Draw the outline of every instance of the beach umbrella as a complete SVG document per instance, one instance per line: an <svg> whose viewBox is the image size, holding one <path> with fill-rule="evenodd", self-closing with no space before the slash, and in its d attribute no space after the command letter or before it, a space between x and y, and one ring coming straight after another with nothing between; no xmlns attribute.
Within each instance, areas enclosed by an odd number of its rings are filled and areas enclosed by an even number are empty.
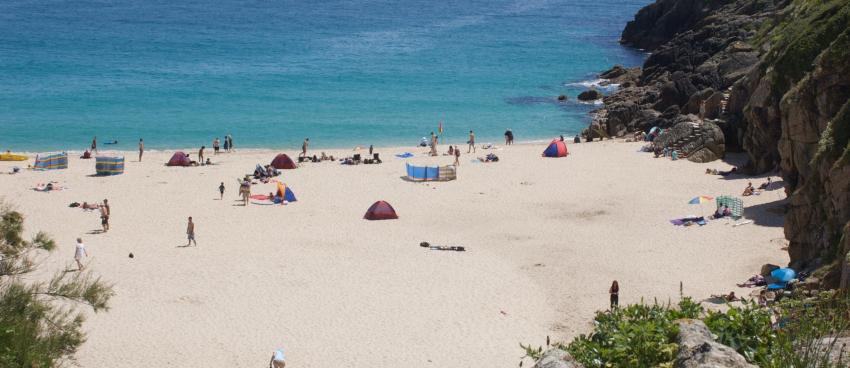
<svg viewBox="0 0 850 368"><path fill-rule="evenodd" d="M772 277L784 283L790 281L796 277L796 273L793 269L789 268L779 268L772 271L771 274Z"/></svg>
<svg viewBox="0 0 850 368"><path fill-rule="evenodd" d="M699 196L692 199L687 203L692 204L698 204L709 203L713 201L713 197L707 196Z"/></svg>

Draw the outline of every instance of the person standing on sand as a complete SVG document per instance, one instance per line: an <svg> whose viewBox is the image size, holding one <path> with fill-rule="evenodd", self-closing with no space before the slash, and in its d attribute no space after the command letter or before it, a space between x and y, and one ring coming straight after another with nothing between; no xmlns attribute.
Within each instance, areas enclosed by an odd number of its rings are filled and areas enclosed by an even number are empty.
<svg viewBox="0 0 850 368"><path fill-rule="evenodd" d="M309 143L309 138L305 138L305 139L302 144L302 148L301 157L307 157L307 151Z"/></svg>
<svg viewBox="0 0 850 368"><path fill-rule="evenodd" d="M461 154L458 147L456 145L454 148L454 153L455 159L454 164L455 166L459 166L459 159Z"/></svg>
<svg viewBox="0 0 850 368"><path fill-rule="evenodd" d="M91 144L90 151L93 153L97 153L97 147L96 136L94 136Z"/></svg>
<svg viewBox="0 0 850 368"><path fill-rule="evenodd" d="M618 281L614 280L609 290L610 298L610 308L613 309L618 306L618 300L619 288Z"/></svg>
<svg viewBox="0 0 850 368"><path fill-rule="evenodd" d="M187 229L186 232L188 240L187 247L193 243L194 243L196 247L197 245L195 238L195 225L191 216L188 219Z"/></svg>
<svg viewBox="0 0 850 368"><path fill-rule="evenodd" d="M198 156L198 162L199 164L203 164L204 162L204 154L205 146L202 146L199 151Z"/></svg>
<svg viewBox="0 0 850 368"><path fill-rule="evenodd" d="M224 142L224 148L223 146L224 151L229 153L230 146L229 142L228 137L229 136L225 135Z"/></svg>
<svg viewBox="0 0 850 368"><path fill-rule="evenodd" d="M221 183L218 189L219 189L220 195L220 200L223 200L223 195L225 191L225 187L224 182L221 182Z"/></svg>
<svg viewBox="0 0 850 368"><path fill-rule="evenodd" d="M228 134L227 138L229 143L230 151L231 152L235 152L235 147L233 142L232 135Z"/></svg>
<svg viewBox="0 0 850 368"><path fill-rule="evenodd" d="M218 137L216 137L213 142L214 155L216 155L219 153L220 147L220 141Z"/></svg>
<svg viewBox="0 0 850 368"><path fill-rule="evenodd" d="M78 270L81 271L85 268L84 267L81 261L83 257L87 257L87 253L85 249L85 245L83 243L81 238L77 238L76 241L75 253L74 258L78 266Z"/></svg>
<svg viewBox="0 0 850 368"><path fill-rule="evenodd" d="M101 218L101 222L103 230L104 233L108 231L109 230L109 226L110 208L106 199L105 198L103 202L100 206Z"/></svg>
<svg viewBox="0 0 850 368"><path fill-rule="evenodd" d="M469 144L468 149L468 153L472 152L473 154L475 151L475 136L473 131L471 129L469 133L469 137L468 144Z"/></svg>
<svg viewBox="0 0 850 368"><path fill-rule="evenodd" d="M508 145L512 145L513 141L513 133L511 129L507 129L505 133L504 132L505 138L505 144Z"/></svg>
<svg viewBox="0 0 850 368"><path fill-rule="evenodd" d="M140 137L138 146L139 152L139 163L140 161L141 163L144 150L144 143L142 137L141 139Z"/></svg>

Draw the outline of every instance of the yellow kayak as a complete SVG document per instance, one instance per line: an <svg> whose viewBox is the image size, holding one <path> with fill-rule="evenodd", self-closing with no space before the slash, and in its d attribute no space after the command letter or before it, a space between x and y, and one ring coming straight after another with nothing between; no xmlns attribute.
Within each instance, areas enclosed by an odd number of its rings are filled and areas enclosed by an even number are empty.
<svg viewBox="0 0 850 368"><path fill-rule="evenodd" d="M7 153L3 153L1 154L0 155L0 161L23 161L28 159L28 157L24 155L20 155Z"/></svg>

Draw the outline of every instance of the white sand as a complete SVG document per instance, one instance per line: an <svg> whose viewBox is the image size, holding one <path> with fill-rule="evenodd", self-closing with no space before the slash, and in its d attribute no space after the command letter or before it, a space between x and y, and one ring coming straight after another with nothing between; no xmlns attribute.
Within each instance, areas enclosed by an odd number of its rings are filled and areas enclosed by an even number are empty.
<svg viewBox="0 0 850 368"><path fill-rule="evenodd" d="M705 167L728 169L728 163L698 164L665 160L636 152L640 144L610 142L571 145L569 158L541 159L542 145L519 145L495 152L503 159L495 164L472 164L464 149L457 182L423 184L403 181L404 161L392 155L406 150L419 154L425 150L412 148L381 149L383 165L342 166L336 163L308 164L281 176L299 198L289 206L238 206L236 178L252 171L255 163L269 164L273 153L254 151L212 157L219 165L193 168L164 167L170 153L146 153L143 163L136 162L136 152L128 152L125 175L93 178L95 160L71 159L69 170L0 175L0 193L27 216L27 231L45 230L59 242L59 249L43 267L51 273L72 264L75 237L82 236L88 247L90 269L115 285L110 311L90 316L85 326L90 338L77 354L82 367L263 367L276 347L286 348L289 367L515 367L523 353L518 343L544 344L546 335L565 340L588 330L594 311L607 308L609 283L616 278L621 284L621 303L677 299L681 280L685 294L699 298L732 290L745 295L749 290L734 288L767 262L786 263L781 216L773 212L785 196L781 189L743 200L758 221L734 228L724 220L687 228L670 225L668 220L690 214L710 215L714 205L687 205L697 195L740 194L749 179L738 177L728 180L704 174ZM86 234L100 227L99 215L68 207L70 202L96 201L107 197L112 207L112 230L104 234ZM399 213L399 220L370 222L361 218L368 207L380 198L389 201ZM186 216L195 217L198 247L184 248ZM56 180L70 189L46 194L30 190L36 183ZM466 253L425 250L418 243L467 246ZM452 157L416 158L411 162L452 163ZM218 200L217 186L222 180L228 188L223 202ZM272 192L272 184L255 186L255 194ZM20 163L0 162L2 172Z"/></svg>

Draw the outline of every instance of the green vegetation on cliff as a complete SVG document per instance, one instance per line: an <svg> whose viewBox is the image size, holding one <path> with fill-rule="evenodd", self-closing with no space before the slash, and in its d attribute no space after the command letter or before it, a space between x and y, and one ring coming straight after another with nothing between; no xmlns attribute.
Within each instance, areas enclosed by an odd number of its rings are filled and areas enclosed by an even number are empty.
<svg viewBox="0 0 850 368"><path fill-rule="evenodd" d="M845 30L850 26L850 7L846 0L796 0L789 14L774 27L768 38L770 42L770 50L764 58L774 68L773 79L773 86L781 91L786 91L813 69L814 59L826 48Z"/></svg>
<svg viewBox="0 0 850 368"><path fill-rule="evenodd" d="M699 304L685 297L676 305L636 304L597 313L592 332L578 337L569 343L555 343L554 347L563 349L586 367L598 368L617 367L672 367L678 352L677 335L679 331L676 320L685 318L702 320L718 342L734 349L748 361L761 367L778 368L831 368L846 367L847 359L836 360L848 350L834 337L845 336L850 330L850 294L825 292L813 297L797 297L784 300L769 308L761 307L749 300L738 306L731 306L725 311L707 311ZM543 349L523 346L528 356L536 360Z"/></svg>

